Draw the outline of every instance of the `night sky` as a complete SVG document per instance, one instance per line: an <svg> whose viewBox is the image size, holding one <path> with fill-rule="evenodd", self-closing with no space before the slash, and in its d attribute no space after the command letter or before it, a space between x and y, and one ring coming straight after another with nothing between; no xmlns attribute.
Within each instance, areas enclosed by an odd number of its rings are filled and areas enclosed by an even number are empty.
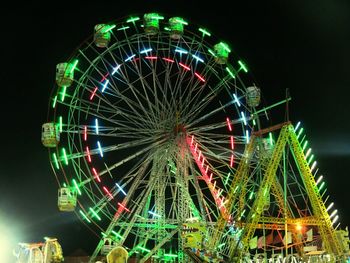
<svg viewBox="0 0 350 263"><path fill-rule="evenodd" d="M66 60L80 43L92 33L95 24L106 22L130 15L142 14L153 11L169 16L181 16L190 22L207 28L217 36L230 44L233 51L246 61L257 85L261 88L266 105L283 100L288 89L292 99L290 106L290 118L294 123L301 121L318 162L318 166L326 181L329 195L338 210L342 228L350 224L349 186L350 182L350 67L350 2L346 0L290 1L286 5L279 1L235 1L212 1L209 5L199 1L114 1L110 3L98 1L94 4L80 4L62 1L26 4L11 3L1 11L1 45L0 98L1 118L0 185L0 223L8 227L7 231L19 242L41 242L44 236L58 237L66 255L80 247L88 251L95 247L96 239L74 214L60 213L57 208L57 184L49 163L48 150L40 144L41 126L46 120L50 93L54 83L56 64ZM283 121L284 109L272 117L276 124Z"/></svg>

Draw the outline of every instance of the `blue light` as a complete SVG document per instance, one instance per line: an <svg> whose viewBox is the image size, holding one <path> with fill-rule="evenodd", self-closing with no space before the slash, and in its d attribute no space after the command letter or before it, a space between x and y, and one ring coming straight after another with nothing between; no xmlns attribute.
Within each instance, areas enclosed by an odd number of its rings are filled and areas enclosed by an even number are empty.
<svg viewBox="0 0 350 263"><path fill-rule="evenodd" d="M148 213L156 217L162 217L160 215L155 213L151 211L148 211Z"/></svg>
<svg viewBox="0 0 350 263"><path fill-rule="evenodd" d="M195 55L192 55L196 60L201 62L204 63L204 60L201 58Z"/></svg>
<svg viewBox="0 0 350 263"><path fill-rule="evenodd" d="M103 93L106 88L109 82L109 80L107 79L104 84L102 90Z"/></svg>
<svg viewBox="0 0 350 263"><path fill-rule="evenodd" d="M96 117L95 122L95 130L96 134L99 134L99 127L98 120Z"/></svg>
<svg viewBox="0 0 350 263"><path fill-rule="evenodd" d="M112 75L113 75L118 71L121 66L122 65L117 65L113 70Z"/></svg>
<svg viewBox="0 0 350 263"><path fill-rule="evenodd" d="M244 123L244 125L247 125L247 122L245 117L244 112L241 111L242 119Z"/></svg>
<svg viewBox="0 0 350 263"><path fill-rule="evenodd" d="M235 101L240 108L241 105L237 96L235 95L237 94L233 94Z"/></svg>
<svg viewBox="0 0 350 263"><path fill-rule="evenodd" d="M148 52L152 51L152 48L148 48L150 49L145 49L141 51L140 50L140 54L148 53Z"/></svg>
<svg viewBox="0 0 350 263"><path fill-rule="evenodd" d="M175 49L175 53L176 52L183 54L188 54L188 51L187 51L183 49L177 49L179 48Z"/></svg>
<svg viewBox="0 0 350 263"><path fill-rule="evenodd" d="M100 156L103 157L103 153L101 145L99 141L97 141L98 148L100 153Z"/></svg>
<svg viewBox="0 0 350 263"><path fill-rule="evenodd" d="M125 61L125 62L129 61L137 55L133 54L132 56L128 57Z"/></svg>
<svg viewBox="0 0 350 263"><path fill-rule="evenodd" d="M117 182L116 185L121 192L126 196L127 194L126 193Z"/></svg>
<svg viewBox="0 0 350 263"><path fill-rule="evenodd" d="M249 136L249 132L250 131L246 130L246 141L248 144L250 139Z"/></svg>

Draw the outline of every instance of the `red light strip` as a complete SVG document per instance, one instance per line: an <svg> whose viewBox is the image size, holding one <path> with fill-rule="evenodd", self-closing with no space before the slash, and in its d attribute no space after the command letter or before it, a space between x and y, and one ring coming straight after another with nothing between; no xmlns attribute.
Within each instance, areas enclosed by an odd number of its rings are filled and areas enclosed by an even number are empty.
<svg viewBox="0 0 350 263"><path fill-rule="evenodd" d="M111 196L111 199L115 198L113 196L104 185L103 188L103 189L110 198Z"/></svg>
<svg viewBox="0 0 350 263"><path fill-rule="evenodd" d="M91 164L91 159L90 152L88 146L86 146L86 150L89 163L90 162Z"/></svg>
<svg viewBox="0 0 350 263"><path fill-rule="evenodd" d="M151 60L155 60L158 58L155 56L147 56L144 58Z"/></svg>
<svg viewBox="0 0 350 263"><path fill-rule="evenodd" d="M193 157L202 175L202 178L206 183L216 203L219 208L222 215L225 219L229 216L227 212L227 210L225 206L221 206L222 202L220 198L217 197L218 192L215 188L216 182L214 182L214 184L211 182L213 178L213 174L212 171L209 178L207 174L208 170L204 170L204 162L205 158L203 155L203 159L201 163L199 158L202 154L201 150L197 156L196 150L198 143L197 145L197 142L195 147L191 146L191 139L188 135L186 141L189 147Z"/></svg>
<svg viewBox="0 0 350 263"><path fill-rule="evenodd" d="M169 58L165 58L163 57L162 59L168 62L173 63L174 63L174 60L173 60Z"/></svg>
<svg viewBox="0 0 350 263"><path fill-rule="evenodd" d="M179 61L179 65L184 68L184 69L189 71L190 70L190 66L189 68L188 66L183 64L180 62Z"/></svg>
<svg viewBox="0 0 350 263"><path fill-rule="evenodd" d="M85 124L84 129L84 141L88 140L87 139L87 127Z"/></svg>
<svg viewBox="0 0 350 263"><path fill-rule="evenodd" d="M231 148L233 151L234 149L234 137L232 136L230 136Z"/></svg>
<svg viewBox="0 0 350 263"><path fill-rule="evenodd" d="M106 75L104 75L100 82L102 83L108 76L109 75L109 71Z"/></svg>
<svg viewBox="0 0 350 263"><path fill-rule="evenodd" d="M101 183L101 180L95 168L92 168L93 173L94 173L95 177L99 183L100 181Z"/></svg>
<svg viewBox="0 0 350 263"><path fill-rule="evenodd" d="M234 161L234 156L232 153L230 161L230 167L233 167Z"/></svg>
<svg viewBox="0 0 350 263"><path fill-rule="evenodd" d="M130 212L130 210L125 207L125 206L118 202L118 205L128 212Z"/></svg>
<svg viewBox="0 0 350 263"><path fill-rule="evenodd" d="M195 74L198 78L200 80L203 82L205 82L205 80L202 76L195 72Z"/></svg>
<svg viewBox="0 0 350 263"><path fill-rule="evenodd" d="M90 97L90 102L92 100L95 95L95 94L98 89L96 86Z"/></svg>
<svg viewBox="0 0 350 263"><path fill-rule="evenodd" d="M230 119L228 117L226 118L227 124L229 131L232 131L232 128Z"/></svg>

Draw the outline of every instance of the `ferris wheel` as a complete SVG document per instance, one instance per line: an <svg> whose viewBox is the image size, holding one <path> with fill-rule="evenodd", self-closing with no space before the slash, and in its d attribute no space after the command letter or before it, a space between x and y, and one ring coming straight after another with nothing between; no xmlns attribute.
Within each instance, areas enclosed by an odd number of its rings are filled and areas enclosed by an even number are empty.
<svg viewBox="0 0 350 263"><path fill-rule="evenodd" d="M240 162L244 159L244 151L253 131L260 129L259 115L266 112L257 110L260 102L260 90L249 77L247 67L231 50L230 45L212 35L207 29L192 24L180 17L166 18L156 13L149 13L142 16L134 16L104 24L97 24L90 38L81 44L66 61L58 64L56 70L56 82L49 104L48 122L43 125L42 142L48 147L51 164L59 186L58 206L61 211L74 211L101 239L94 253L107 253L113 244L120 244L130 249L129 254L138 254L145 260L150 257L182 260L187 242L201 243L205 241L194 236L192 241L182 233L191 230L191 225L199 221L207 227L216 223L219 217L229 219L227 196L231 189L231 182ZM250 170L260 169L256 162L250 162Z"/></svg>

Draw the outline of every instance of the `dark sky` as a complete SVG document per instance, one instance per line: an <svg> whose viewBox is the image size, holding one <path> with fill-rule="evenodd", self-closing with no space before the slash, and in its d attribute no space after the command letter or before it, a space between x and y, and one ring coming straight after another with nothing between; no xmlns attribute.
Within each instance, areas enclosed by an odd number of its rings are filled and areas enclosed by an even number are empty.
<svg viewBox="0 0 350 263"><path fill-rule="evenodd" d="M0 17L1 25L1 69L0 73L1 93L1 103L0 200L0 223L7 223L10 231L13 227L24 242L42 241L44 235L57 236L62 244L66 254L79 247L87 250L94 246L95 239L84 225L72 214L60 214L57 209L57 185L49 164L47 149L42 146L40 140L41 125L46 119L50 92L54 84L55 65L69 57L71 53L91 33L95 24L110 21L129 15L155 11L168 15L181 16L194 23L210 29L217 36L230 43L233 51L247 62L257 84L262 90L265 102L269 104L283 99L287 88L292 98L290 106L290 117L293 122L301 121L307 132L308 137L318 161L318 166L325 177L330 195L338 210L342 226L350 225L350 213L348 201L350 179L350 102L350 2L346 0L292 1L213 1L209 4L199 1L112 1L111 3L96 0L94 5L73 3L67 1L21 4L13 2L2 8Z"/></svg>

